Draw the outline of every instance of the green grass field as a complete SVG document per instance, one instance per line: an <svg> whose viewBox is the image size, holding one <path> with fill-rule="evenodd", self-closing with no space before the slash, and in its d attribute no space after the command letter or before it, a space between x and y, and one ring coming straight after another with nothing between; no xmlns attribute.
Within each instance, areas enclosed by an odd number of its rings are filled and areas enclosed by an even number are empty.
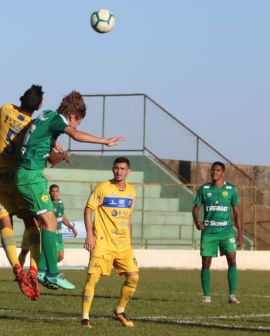
<svg viewBox="0 0 270 336"><path fill-rule="evenodd" d="M122 280L114 274L101 280L96 289L96 296L92 307L91 322L95 328L86 330L80 326L81 312L81 293L85 278L85 270L65 270L64 272L67 278L76 284L77 289L70 292L62 290L54 291L42 288L42 294L38 301L32 302L22 295L14 281L11 269L0 269L0 336L23 335L93 335L97 336L106 335L154 336L177 335L201 335L205 333L209 335L264 335L270 332L270 272L239 271L239 286L238 297L242 304L237 305L228 305L227 300L227 289L226 272L218 271L212 271L212 303L206 306L201 303L201 293L199 271L188 271L145 269L141 270L141 276L136 295L128 307L128 315L135 321L135 328L131 329L122 327L118 322L111 319L111 313L116 303Z"/></svg>

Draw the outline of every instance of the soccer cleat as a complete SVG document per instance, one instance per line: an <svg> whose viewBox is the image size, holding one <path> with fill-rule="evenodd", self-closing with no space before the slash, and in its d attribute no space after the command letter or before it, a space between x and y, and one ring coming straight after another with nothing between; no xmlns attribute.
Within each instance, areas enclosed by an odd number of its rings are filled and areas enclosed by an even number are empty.
<svg viewBox="0 0 270 336"><path fill-rule="evenodd" d="M205 304L210 304L211 302L211 297L209 296L203 296L202 303Z"/></svg>
<svg viewBox="0 0 270 336"><path fill-rule="evenodd" d="M30 267L29 271L28 272L27 278L31 285L32 289L32 295L31 300L35 301L36 300L37 300L40 295L40 290L38 280L38 272L36 268Z"/></svg>
<svg viewBox="0 0 270 336"><path fill-rule="evenodd" d="M75 289L75 287L72 283L65 279L63 274L58 274L55 276L50 276L46 274L44 278L44 286L45 286L50 289L56 289L60 288L70 290Z"/></svg>
<svg viewBox="0 0 270 336"><path fill-rule="evenodd" d="M123 326L128 327L134 327L134 323L130 320L124 312L117 314L115 310L114 311L112 316L114 320L116 320L120 321Z"/></svg>
<svg viewBox="0 0 270 336"><path fill-rule="evenodd" d="M13 266L13 272L15 275L15 280L18 284L20 289L24 295L31 299L33 294L33 292L32 287L25 274L21 265L17 264Z"/></svg>
<svg viewBox="0 0 270 336"><path fill-rule="evenodd" d="M239 301L238 301L235 295L229 295L228 302L228 303L233 304L238 304L241 302Z"/></svg>
<svg viewBox="0 0 270 336"><path fill-rule="evenodd" d="M84 328L92 328L92 326L89 321L88 319L82 319L81 322L81 326Z"/></svg>
<svg viewBox="0 0 270 336"><path fill-rule="evenodd" d="M44 285L44 282L45 272L39 271L37 276L38 280L39 283L43 285Z"/></svg>

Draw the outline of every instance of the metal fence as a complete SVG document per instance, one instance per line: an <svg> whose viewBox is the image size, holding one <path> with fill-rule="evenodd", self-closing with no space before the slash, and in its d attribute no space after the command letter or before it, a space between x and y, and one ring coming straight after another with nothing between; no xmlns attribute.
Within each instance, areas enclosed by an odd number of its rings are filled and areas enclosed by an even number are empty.
<svg viewBox="0 0 270 336"><path fill-rule="evenodd" d="M146 94L85 94L84 98L88 106L88 113L80 129L99 136L110 137L117 135L122 135L126 136L126 141L122 142L115 148L108 148L102 145L94 145L77 143L70 139L63 138L62 142L66 142L68 149L74 153L98 153L104 155L126 153L130 155L139 153L152 156L170 169L189 189L189 185L197 186L204 183L208 180L209 163L216 161L223 161L226 166L226 177L228 181L238 186L242 202L241 201L243 223L246 234L250 236L254 243L254 248L263 249L270 249L267 236L270 236L268 230L270 223L270 215L267 201L261 196L269 193L267 185L261 186L255 185L253 176L248 169L244 169L235 164L180 121L159 104ZM187 177L181 168L185 163L189 163L189 173Z"/></svg>

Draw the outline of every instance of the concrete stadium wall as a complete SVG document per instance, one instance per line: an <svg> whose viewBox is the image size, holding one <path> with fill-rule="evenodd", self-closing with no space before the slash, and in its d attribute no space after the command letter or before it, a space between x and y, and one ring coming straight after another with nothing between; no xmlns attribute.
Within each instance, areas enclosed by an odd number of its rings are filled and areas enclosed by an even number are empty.
<svg viewBox="0 0 270 336"><path fill-rule="evenodd" d="M134 249L139 267L144 268L169 268L189 270L194 269L201 269L201 258L198 250L154 250ZM270 270L270 251L237 251L237 265L239 270ZM89 253L84 249L65 248L65 259L59 264L59 268L64 267L76 268L83 267L81 268L88 267ZM212 269L219 270L226 270L227 266L226 257L219 257L217 258L213 258L212 265ZM9 267L9 264L2 247L0 249L0 267ZM29 257L27 255L26 266L29 264ZM19 249L16 250L19 254Z"/></svg>

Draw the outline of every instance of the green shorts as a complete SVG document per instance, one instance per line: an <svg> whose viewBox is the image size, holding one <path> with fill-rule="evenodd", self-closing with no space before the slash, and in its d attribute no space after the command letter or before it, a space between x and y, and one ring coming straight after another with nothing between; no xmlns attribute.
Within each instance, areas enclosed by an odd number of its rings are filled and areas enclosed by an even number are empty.
<svg viewBox="0 0 270 336"><path fill-rule="evenodd" d="M32 170L21 168L19 168L15 176L15 182L18 189L26 202L29 209L33 213L38 215L49 211L53 211L53 205L50 196L48 192L48 184L47 180L43 174L42 175L42 170Z"/></svg>
<svg viewBox="0 0 270 336"><path fill-rule="evenodd" d="M62 252L64 252L64 243L62 234L57 234L56 246L57 248L57 253Z"/></svg>
<svg viewBox="0 0 270 336"><path fill-rule="evenodd" d="M221 256L231 252L236 252L237 248L234 233L230 232L222 235L220 234L202 234L201 238L201 242L200 255L202 256L217 257L218 255L218 249L220 250L220 254Z"/></svg>

